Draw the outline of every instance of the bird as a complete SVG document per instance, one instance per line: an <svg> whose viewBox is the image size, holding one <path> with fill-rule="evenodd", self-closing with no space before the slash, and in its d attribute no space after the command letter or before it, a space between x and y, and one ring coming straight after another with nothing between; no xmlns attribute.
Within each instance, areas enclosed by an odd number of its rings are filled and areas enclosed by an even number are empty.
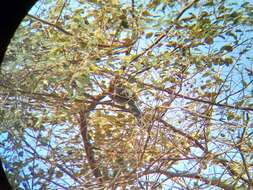
<svg viewBox="0 0 253 190"><path fill-rule="evenodd" d="M110 82L109 91L110 96L112 100L119 104L127 104L131 113L138 119L140 119L141 115L141 111L140 110L137 106L136 104L137 98L136 94L126 86L124 85L123 84L121 80L119 75L116 75L114 79Z"/></svg>

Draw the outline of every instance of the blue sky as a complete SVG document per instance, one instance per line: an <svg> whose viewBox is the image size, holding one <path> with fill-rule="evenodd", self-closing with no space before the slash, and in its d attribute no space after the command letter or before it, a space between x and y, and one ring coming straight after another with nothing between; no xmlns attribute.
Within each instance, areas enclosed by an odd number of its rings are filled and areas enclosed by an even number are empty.
<svg viewBox="0 0 253 190"><path fill-rule="evenodd" d="M246 56L240 60L240 63L238 63L238 68L240 68L244 67L253 70L252 57L250 59L246 59ZM233 90L235 91L241 88L241 83L237 82L241 79L241 76L237 74L241 72L235 68L234 72L233 73L237 76L232 79L236 81L235 82L232 87L234 88ZM231 38L227 38L223 39L224 38L219 38L214 42L217 46L217 48L220 48L224 43L228 43L232 40L232 36ZM181 163L178 167L179 170L186 169L183 167L189 167L189 163ZM39 2L30 12L31 14L35 14L36 15L39 4ZM222 67L224 68L220 68L220 72L223 72L224 74L228 72L230 68ZM26 138L27 142L32 144L36 144L36 142L31 138ZM144 41L139 44L144 47L149 43L153 42L152 41L151 39L148 43L145 43L148 41ZM17 157L17 154L15 158L10 160L20 159L24 159L26 155L21 156ZM193 155L194 154L200 154L199 150L192 150ZM23 174L27 172L29 173L27 168L22 171L20 175L25 175ZM47 150L41 150L40 152L43 156L43 154L47 154ZM253 51L251 49L247 54L248 56L253 55ZM248 32L249 36L247 36L251 38L253 37L252 32ZM51 139L51 146L54 146L54 141L55 140ZM244 31L245 31L252 28L240 28ZM247 80L252 80L252 76L248 76ZM45 8L47 9L48 7L42 7L44 6L40 7L42 11ZM203 52L209 50L207 49L203 49ZM207 169L207 174L208 172L212 172L214 171L209 171L209 169ZM67 184L69 179L69 178L66 177ZM220 172L219 167L216 172ZM39 134L34 134L32 135L36 136ZM239 52L242 49L238 49ZM42 164L39 161L38 164ZM46 165L41 168L45 167L46 170ZM170 185L169 183L165 185ZM246 2L244 1L239 1L242 2ZM212 145L209 147L212 148ZM234 155L230 156L233 157L233 156ZM75 4L74 2L73 5ZM63 126L58 126L61 127ZM232 136L235 134L231 135Z"/></svg>

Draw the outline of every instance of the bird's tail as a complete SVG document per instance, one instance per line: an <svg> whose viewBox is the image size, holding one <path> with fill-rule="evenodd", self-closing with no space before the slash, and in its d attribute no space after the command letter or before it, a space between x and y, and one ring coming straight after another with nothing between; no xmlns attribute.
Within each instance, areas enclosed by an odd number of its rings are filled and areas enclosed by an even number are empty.
<svg viewBox="0 0 253 190"><path fill-rule="evenodd" d="M138 108L133 100L132 100L128 102L129 108L132 114L139 120L141 119L141 112L139 108Z"/></svg>

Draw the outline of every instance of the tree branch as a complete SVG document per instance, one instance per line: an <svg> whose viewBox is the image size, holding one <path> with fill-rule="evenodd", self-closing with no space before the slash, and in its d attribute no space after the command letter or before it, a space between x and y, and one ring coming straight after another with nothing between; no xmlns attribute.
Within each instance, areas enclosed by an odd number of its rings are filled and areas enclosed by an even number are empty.
<svg viewBox="0 0 253 190"><path fill-rule="evenodd" d="M168 32L172 29L173 25L171 25L164 33L159 36L158 37L154 42L143 51L133 58L130 62L131 63L132 63L138 59L143 55L150 50L155 46L163 39L167 36ZM180 18L184 13L186 11L190 8L197 2L200 0L194 0L188 4L184 7L182 9L179 13L174 21L175 22L179 20Z"/></svg>
<svg viewBox="0 0 253 190"><path fill-rule="evenodd" d="M179 172L172 172L159 169L155 169L157 170L152 170L144 172L143 175L155 174L156 173L161 174L169 178L181 177L182 178L190 178L200 180L204 182L206 184L211 184L211 185L219 187L225 190L236 190L236 187L233 186L228 184L223 183L220 179L210 179L202 176L198 173Z"/></svg>
<svg viewBox="0 0 253 190"><path fill-rule="evenodd" d="M234 109L248 111L253 111L253 108L249 107L243 107L235 105L234 106L232 105L225 104L213 102L210 101L197 98L189 97L175 92L169 89L166 89L163 91L167 92L167 93L172 95L172 94L176 96L177 97L189 100L200 102L211 105L221 107L231 108Z"/></svg>
<svg viewBox="0 0 253 190"><path fill-rule="evenodd" d="M73 34L56 25L56 24L51 23L45 20L39 18L30 14L28 14L29 17L36 20L41 22L47 25L51 26L56 29L60 31L61 32L62 32L67 35L71 35L72 37Z"/></svg>
<svg viewBox="0 0 253 190"><path fill-rule="evenodd" d="M210 101L197 98L190 97L176 92L168 88L165 89L165 88L160 87L150 84L145 83L138 81L137 82L144 85L155 89L158 90L168 93L170 95L177 96L175 97L182 98L188 100L190 100L207 104L212 105L219 107L231 108L232 109L248 111L253 111L253 108L249 107L243 107L235 105L231 105L219 103L213 102Z"/></svg>
<svg viewBox="0 0 253 190"><path fill-rule="evenodd" d="M165 126L169 128L174 132L183 136L187 138L193 142L194 142L195 145L199 147L199 148L205 152L206 152L206 148L193 137L182 131L178 129L177 129L173 126L165 121L161 119L159 121Z"/></svg>
<svg viewBox="0 0 253 190"><path fill-rule="evenodd" d="M95 158L95 154L93 150L90 137L88 133L88 123L87 119L89 112L93 110L102 98L103 99L106 95L107 94L103 93L102 94L94 98L94 100L87 109L83 110L79 112L79 120L80 130L83 141L84 146L88 162L91 169L97 181L97 182L102 183L103 179L102 173L98 167L98 166L97 162Z"/></svg>
<svg viewBox="0 0 253 190"><path fill-rule="evenodd" d="M98 167L97 162L95 159L95 157L94 152L92 148L92 144L90 142L91 139L89 138L87 125L88 125L87 117L87 113L83 111L82 110L79 114L79 118L80 130L83 141L84 146L88 162L90 167L92 171L94 176L99 183L103 182L102 181L102 177L103 177L101 172L99 168Z"/></svg>

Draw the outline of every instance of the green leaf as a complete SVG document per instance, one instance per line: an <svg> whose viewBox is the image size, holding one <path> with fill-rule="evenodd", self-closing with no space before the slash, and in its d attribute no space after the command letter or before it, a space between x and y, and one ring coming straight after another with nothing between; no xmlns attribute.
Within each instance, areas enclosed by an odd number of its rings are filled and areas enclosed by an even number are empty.
<svg viewBox="0 0 253 190"><path fill-rule="evenodd" d="M224 50L230 52L234 51L233 50L233 46L229 44L228 45L224 45L221 49L221 51Z"/></svg>
<svg viewBox="0 0 253 190"><path fill-rule="evenodd" d="M121 24L122 27L127 29L128 27L129 29L129 25L127 20L123 20L122 19Z"/></svg>
<svg viewBox="0 0 253 190"><path fill-rule="evenodd" d="M233 59L230 57L225 57L227 58L223 59L224 62L227 66L233 64Z"/></svg>
<svg viewBox="0 0 253 190"><path fill-rule="evenodd" d="M48 137L42 137L40 140L41 144L45 146L48 145L49 141Z"/></svg>
<svg viewBox="0 0 253 190"><path fill-rule="evenodd" d="M153 36L153 32L150 32L146 33L146 38L151 38Z"/></svg>
<svg viewBox="0 0 253 190"><path fill-rule="evenodd" d="M213 42L214 42L212 37L208 37L205 39L205 43L208 44L213 44Z"/></svg>
<svg viewBox="0 0 253 190"><path fill-rule="evenodd" d="M57 178L59 178L63 177L63 173L61 171L57 171L55 174Z"/></svg>
<svg viewBox="0 0 253 190"><path fill-rule="evenodd" d="M152 16L152 14L149 14L151 13L147 10L144 10L142 13L143 16Z"/></svg>
<svg viewBox="0 0 253 190"><path fill-rule="evenodd" d="M235 118L236 114L235 116L234 112L229 111L227 114L227 120L231 120Z"/></svg>

